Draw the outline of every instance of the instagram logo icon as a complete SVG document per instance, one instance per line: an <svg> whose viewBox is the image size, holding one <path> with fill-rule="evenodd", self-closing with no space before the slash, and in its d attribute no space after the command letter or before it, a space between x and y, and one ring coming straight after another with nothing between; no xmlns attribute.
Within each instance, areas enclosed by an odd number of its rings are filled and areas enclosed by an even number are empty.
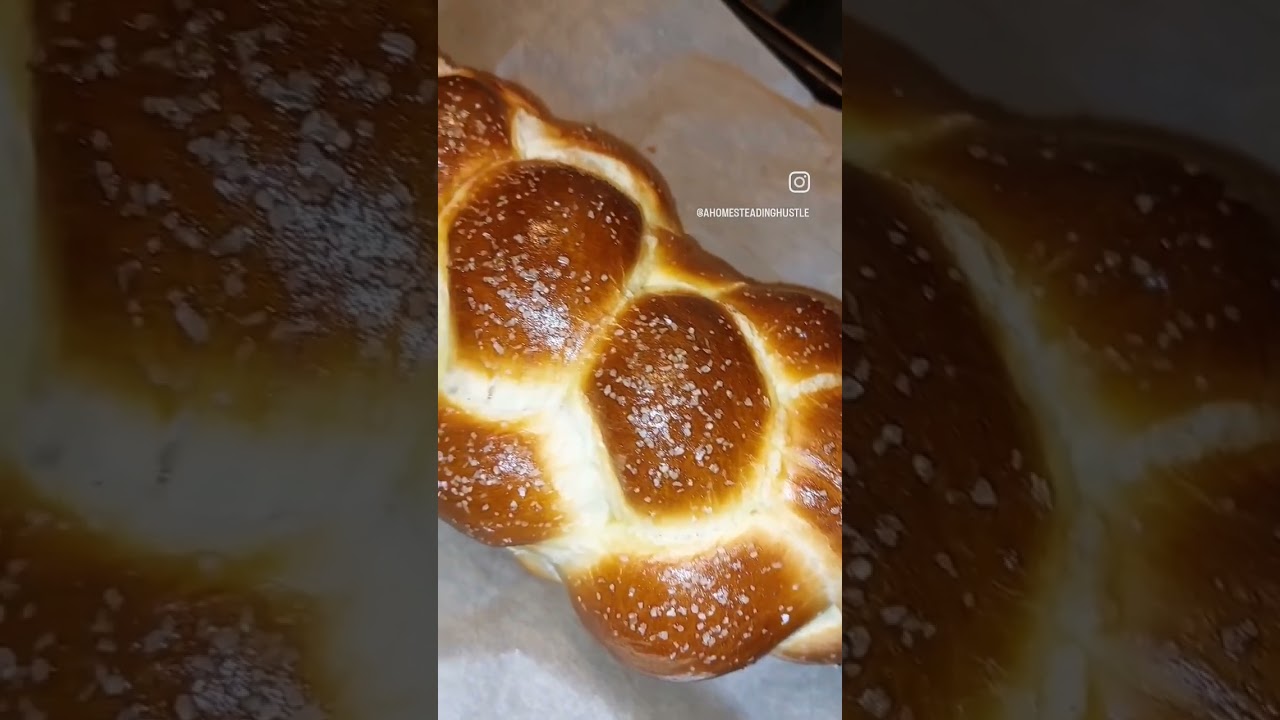
<svg viewBox="0 0 1280 720"><path fill-rule="evenodd" d="M788 188L792 193L799 194L808 193L811 188L811 178L809 173L804 171L794 171L789 174L788 181Z"/></svg>

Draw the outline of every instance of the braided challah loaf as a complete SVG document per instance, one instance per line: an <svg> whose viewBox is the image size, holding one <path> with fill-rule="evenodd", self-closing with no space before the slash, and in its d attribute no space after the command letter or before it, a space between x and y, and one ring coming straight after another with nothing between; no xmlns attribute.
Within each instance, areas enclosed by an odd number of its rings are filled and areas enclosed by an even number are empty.
<svg viewBox="0 0 1280 720"><path fill-rule="evenodd" d="M564 583L583 624L623 662L646 673L679 680L727 674L771 653L798 661L837 663L839 642L840 351L837 301L804 289L752 282L685 236L661 179L635 151L597 130L556 120L524 89L439 58L439 511L443 519L480 542L511 548L532 571Z"/></svg>
<svg viewBox="0 0 1280 720"><path fill-rule="evenodd" d="M1280 717L1280 417L1275 404L1280 377L1280 231L1236 190L1261 198L1246 163L1188 140L1105 123L1028 119L971 100L906 51L851 21L845 27L845 358L854 397L845 406L845 716L905 720L1261 720Z"/></svg>
<svg viewBox="0 0 1280 720"><path fill-rule="evenodd" d="M424 213L433 145L422 130L434 112L434 79L427 66L436 31L431 3L390 0L2 0L0 18L4 63L0 85L0 338L0 671L0 718L18 720L421 720L436 706L431 680L434 580L421 575L432 547L428 502L412 518L392 492L429 475L428 356L434 343L429 242L435 218Z"/></svg>

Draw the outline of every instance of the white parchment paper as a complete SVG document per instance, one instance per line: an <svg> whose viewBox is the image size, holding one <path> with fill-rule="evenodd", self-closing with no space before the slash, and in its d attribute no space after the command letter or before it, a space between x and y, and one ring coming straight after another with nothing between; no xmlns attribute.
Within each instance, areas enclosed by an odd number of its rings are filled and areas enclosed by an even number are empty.
<svg viewBox="0 0 1280 720"><path fill-rule="evenodd" d="M822 108L718 0L661 1L625 0L440 0L440 47L459 63L489 70L531 88L558 116L595 123L643 150L669 182L687 230L706 246L755 278L803 283L838 295L840 274L840 127L838 111ZM639 676L620 667L579 626L562 587L529 577L505 552L484 548L439 523L440 715L448 720L607 720L824 720L840 717L840 669L797 666L770 659L727 678L692 684L672 684ZM807 207L809 218L769 219L699 219L698 207ZM812 190L794 195L787 186L790 173L809 172Z"/></svg>

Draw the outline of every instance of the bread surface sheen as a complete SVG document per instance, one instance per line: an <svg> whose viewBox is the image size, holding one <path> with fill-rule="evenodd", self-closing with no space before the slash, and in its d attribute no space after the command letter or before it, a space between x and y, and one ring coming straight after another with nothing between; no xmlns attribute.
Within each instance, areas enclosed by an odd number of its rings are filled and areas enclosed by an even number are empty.
<svg viewBox="0 0 1280 720"><path fill-rule="evenodd" d="M436 706L431 682L434 581L425 575L432 512L399 496L430 473L429 360L435 349L433 219L421 205L432 172L425 129L435 110L435 78L425 66L437 32L434 10L426 4L388 0L120 0L0 1L3 72L0 78L0 332L6 343L0 368L0 717L219 720L418 720Z"/></svg>
<svg viewBox="0 0 1280 720"><path fill-rule="evenodd" d="M1280 341L1280 230L1264 200L1280 188L1277 179L1227 152L1166 133L1097 120L1024 117L968 96L905 48L853 20L846 21L844 352L847 392L844 407L845 717L946 720L1260 720L1280 716L1280 426L1276 406Z"/></svg>
<svg viewBox="0 0 1280 720"><path fill-rule="evenodd" d="M434 113L433 78L423 71L435 23L430 13L409 3L314 0L215 3L136 0L124 3L57 2L32 4L30 73L13 78L28 94L33 222L13 239L24 262L5 271L30 286L18 306L23 368L20 428L7 440L34 480L55 493L78 493L98 517L181 544L184 536L204 538L237 519L236 540L248 543L344 515L378 513L390 478L410 474L415 446L431 435L419 399L431 383L427 367L434 344L432 256L426 246L435 222L419 199L429 186L431 144L420 131ZM142 503L164 504L139 527L132 511ZM92 491L81 482L91 470L101 478Z"/></svg>
<svg viewBox="0 0 1280 720"><path fill-rule="evenodd" d="M478 541L512 549L534 572L562 581L583 624L621 661L640 671L672 679L695 679L731 673L770 653L793 660L835 664L839 641L840 361L838 301L806 289L751 281L684 234L666 186L645 160L631 148L595 128L557 120L524 88L439 57L439 357L438 500L441 517Z"/></svg>

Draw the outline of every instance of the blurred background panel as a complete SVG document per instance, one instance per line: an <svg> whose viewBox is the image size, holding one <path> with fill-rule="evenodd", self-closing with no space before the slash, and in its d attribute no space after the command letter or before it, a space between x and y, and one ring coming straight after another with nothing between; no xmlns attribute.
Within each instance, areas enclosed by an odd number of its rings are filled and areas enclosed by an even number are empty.
<svg viewBox="0 0 1280 720"><path fill-rule="evenodd" d="M968 89L1027 110L1052 113L1106 115L1192 134L1244 152L1280 170L1280 83L1275 79L1280 63L1280 4L1271 0L1025 0L1014 2L1007 0L843 0L844 12L908 44Z"/></svg>

